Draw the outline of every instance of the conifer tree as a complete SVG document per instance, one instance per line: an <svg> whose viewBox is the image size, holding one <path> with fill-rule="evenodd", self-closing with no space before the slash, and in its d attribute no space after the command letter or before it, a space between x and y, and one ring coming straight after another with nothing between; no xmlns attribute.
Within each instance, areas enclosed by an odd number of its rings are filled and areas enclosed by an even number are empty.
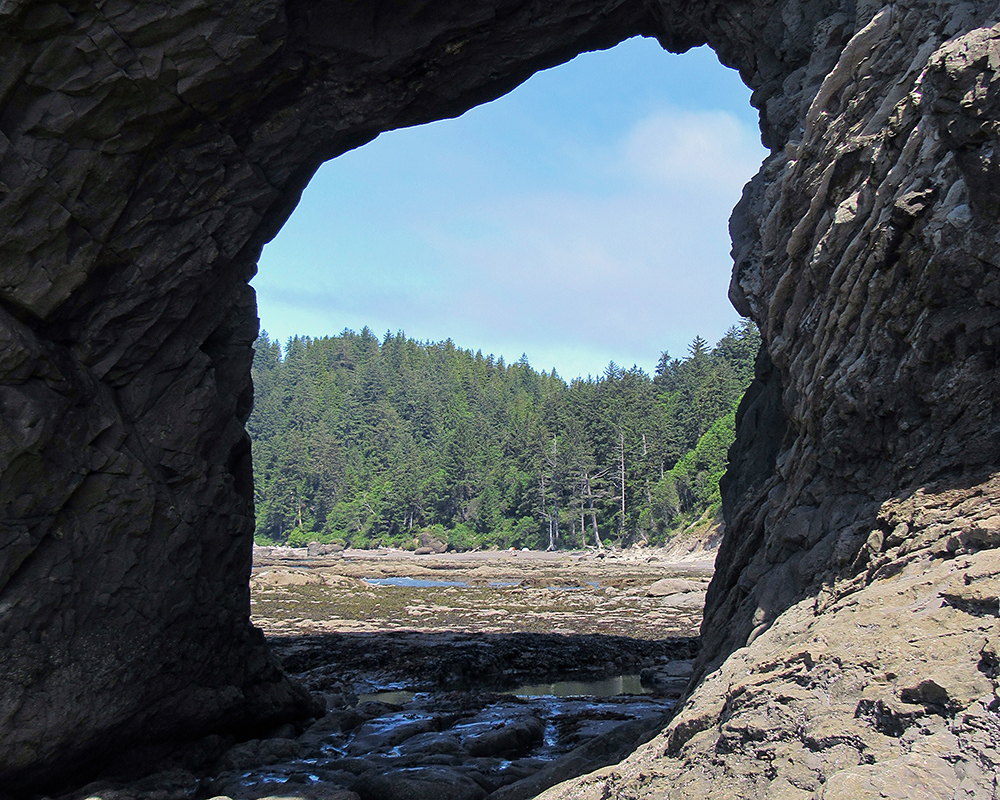
<svg viewBox="0 0 1000 800"><path fill-rule="evenodd" d="M696 337L683 360L663 352L652 378L636 366L626 370L612 361L599 377L564 382L556 372L535 372L525 356L508 365L503 358L460 349L454 342L417 342L398 332L376 337L369 328L316 339L292 336L282 348L262 331L252 365L256 404L247 426L253 443L257 533L260 540L297 544L314 539L356 545L412 546L421 530L430 529L456 546L604 546L604 541L660 540L678 525L718 505L718 482L733 435L733 411L752 374L760 337L751 322L731 328L714 349Z"/></svg>

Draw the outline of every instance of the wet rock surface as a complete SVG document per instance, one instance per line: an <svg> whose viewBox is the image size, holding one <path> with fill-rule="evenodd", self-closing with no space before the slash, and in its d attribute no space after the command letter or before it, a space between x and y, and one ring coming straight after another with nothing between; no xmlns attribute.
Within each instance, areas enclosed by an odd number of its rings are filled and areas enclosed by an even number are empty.
<svg viewBox="0 0 1000 800"><path fill-rule="evenodd" d="M235 742L230 738L203 742L171 771L137 781L123 775L63 796L60 800L138 800L155 796L163 800L290 798L358 798L362 800L445 797L504 800L524 800L557 783L618 761L663 728L693 669L698 640L690 635L638 639L590 632L600 613L577 614L574 630L560 635L519 630L483 633L436 627L421 619L422 629L379 631L391 614L391 604L382 604L383 616L368 617L366 630L271 636L269 643L287 672L326 706L326 713L314 721L274 728L266 738ZM404 573L427 569L444 582L457 576L504 577L488 590L499 594L528 577L597 589L589 583L629 581L639 596L669 569L653 552L640 557L609 553L604 557L472 555L415 560L413 553L346 553L331 557L274 551L259 553L260 590L268 585L274 607L325 624L310 598L299 593L303 586L324 586L337 602L342 581L358 581L342 573L378 571L427 584ZM704 561L682 565L679 572L698 585L711 564ZM286 581L275 566L290 563L303 581ZM405 588L414 599L439 587L418 585ZM269 630L273 621L258 612L257 623ZM697 630L697 614L682 625L688 631ZM521 597L524 612L531 608L532 595Z"/></svg>
<svg viewBox="0 0 1000 800"><path fill-rule="evenodd" d="M422 555L400 551L347 551L331 557L311 557L305 549L258 549L251 581L253 621L270 636L331 632L452 631L486 633L586 633L645 640L697 635L715 551L701 552L680 562L669 560L666 549L563 553L519 552ZM664 586L689 590L685 593L658 591ZM664 579L665 571L677 577Z"/></svg>
<svg viewBox="0 0 1000 800"><path fill-rule="evenodd" d="M339 789L354 792L363 799L441 796L527 798L564 779L616 761L663 726L672 703L666 696L597 698L530 698L484 692L456 692L433 695L419 693L403 704L368 701L343 710L330 710L326 717L289 744L284 757L264 766L259 760L222 771L210 779L208 791L238 800L275 794L308 797Z"/></svg>
<svg viewBox="0 0 1000 800"><path fill-rule="evenodd" d="M366 693L382 686L402 685L423 690L461 690L473 686L489 685L507 689L518 684L550 682L568 675L580 679L600 679L614 675L638 673L644 669L696 656L699 641L692 637L674 637L658 640L636 639L595 634L541 634L523 633L483 634L445 631L435 632L349 633L276 638L269 640L286 665L310 691L343 692L346 685L352 691Z"/></svg>

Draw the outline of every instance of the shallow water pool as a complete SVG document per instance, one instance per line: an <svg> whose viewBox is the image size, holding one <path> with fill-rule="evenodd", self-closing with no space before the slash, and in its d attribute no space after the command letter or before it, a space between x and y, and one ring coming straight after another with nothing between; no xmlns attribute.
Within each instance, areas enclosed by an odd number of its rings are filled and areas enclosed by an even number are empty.
<svg viewBox="0 0 1000 800"><path fill-rule="evenodd" d="M373 586L386 586L409 587L423 588L446 587L466 587L467 583L463 581L449 580L439 580L408 577L387 577L383 578L363 578L364 582Z"/></svg>
<svg viewBox="0 0 1000 800"><path fill-rule="evenodd" d="M645 695L652 694L652 690L642 686L639 674L626 674L598 680L582 681L557 681L548 683L528 684L508 690L498 691L497 693L529 698L540 697L591 697L604 698L633 695ZM428 693L402 689L392 689L383 691L357 695L360 702L375 701L398 705L403 705L412 701L417 697L427 697Z"/></svg>
<svg viewBox="0 0 1000 800"><path fill-rule="evenodd" d="M613 697L623 695L635 695L652 694L651 690L643 687L638 674L613 676L606 679L590 681L558 681L551 683L524 685L508 693L523 697Z"/></svg>

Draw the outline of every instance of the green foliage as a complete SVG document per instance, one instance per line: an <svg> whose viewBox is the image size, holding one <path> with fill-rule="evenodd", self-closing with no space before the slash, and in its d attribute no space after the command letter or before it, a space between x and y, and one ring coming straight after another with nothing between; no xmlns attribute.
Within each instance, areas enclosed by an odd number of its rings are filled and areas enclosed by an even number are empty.
<svg viewBox="0 0 1000 800"><path fill-rule="evenodd" d="M289 532L287 540L287 545L293 547L305 547L310 541L314 541L315 539L311 537L299 527L295 527Z"/></svg>
<svg viewBox="0 0 1000 800"><path fill-rule="evenodd" d="M733 436L734 408L750 380L760 339L755 326L745 323L730 330L714 349L697 337L683 361L664 354L652 378L636 366L626 370L612 362L600 377L566 383L554 373L536 372L524 356L515 363L458 348L450 341L424 344L390 332L380 341L369 329L318 339L294 337L282 348L262 333L254 349L255 405L247 427L253 443L257 541L301 545L310 541L337 542L353 547L413 547L419 531L428 530L455 549L595 545L594 525L601 540L661 539L684 520L719 503L718 483Z"/></svg>
<svg viewBox="0 0 1000 800"><path fill-rule="evenodd" d="M650 524L657 535L651 537L655 540L661 539L666 532L682 523L699 517L707 511L713 515L721 505L721 496L719 482L726 470L728 450L735 438L735 406L728 414L716 420L700 438L696 446L674 465L654 487L650 512Z"/></svg>
<svg viewBox="0 0 1000 800"><path fill-rule="evenodd" d="M477 537L476 532L468 523L460 523L454 528L445 533L445 537L450 549L461 552L475 549Z"/></svg>

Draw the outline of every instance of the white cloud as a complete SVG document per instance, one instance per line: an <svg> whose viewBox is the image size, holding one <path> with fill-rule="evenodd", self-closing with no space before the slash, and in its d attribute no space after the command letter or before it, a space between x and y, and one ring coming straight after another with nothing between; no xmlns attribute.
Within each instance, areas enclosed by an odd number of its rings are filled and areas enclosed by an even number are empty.
<svg viewBox="0 0 1000 800"><path fill-rule="evenodd" d="M700 186L708 190L737 191L759 167L763 154L758 132L741 123L734 115L721 110L697 111L673 109L650 116L635 125L625 140L623 149L626 163L637 177L667 186L680 184Z"/></svg>
<svg viewBox="0 0 1000 800"><path fill-rule="evenodd" d="M745 182L755 173L764 155L755 126L725 111L664 108L598 140L577 135L571 125L505 147L518 151L524 163L508 162L495 148L467 153L476 136L459 136L410 152L404 148L367 160L362 154L318 175L288 227L262 257L262 276L257 281L263 324L281 339L294 332L318 335L367 324L377 331L403 329L416 338L453 338L460 346L485 349L515 360L524 351L539 370L556 366L564 377L601 371L608 360L652 369L662 349L679 356L696 333L714 341L738 318L725 299L731 266L727 220Z"/></svg>
<svg viewBox="0 0 1000 800"><path fill-rule="evenodd" d="M731 266L727 222L742 187L758 167L764 154L754 132L725 112L668 112L651 116L636 124L602 159L595 159L592 169L608 178L604 191L596 194L564 190L489 197L464 206L462 213L478 236L463 236L459 227L437 225L430 216L420 226L430 246L440 254L438 269L453 271L450 279L439 282L457 287L451 312L466 325L495 334L519 334L521 342L543 343L544 349L564 353L573 349L619 353L618 359L631 361L631 352L649 369L663 348L680 355L694 334L717 338L737 317L725 299Z"/></svg>

